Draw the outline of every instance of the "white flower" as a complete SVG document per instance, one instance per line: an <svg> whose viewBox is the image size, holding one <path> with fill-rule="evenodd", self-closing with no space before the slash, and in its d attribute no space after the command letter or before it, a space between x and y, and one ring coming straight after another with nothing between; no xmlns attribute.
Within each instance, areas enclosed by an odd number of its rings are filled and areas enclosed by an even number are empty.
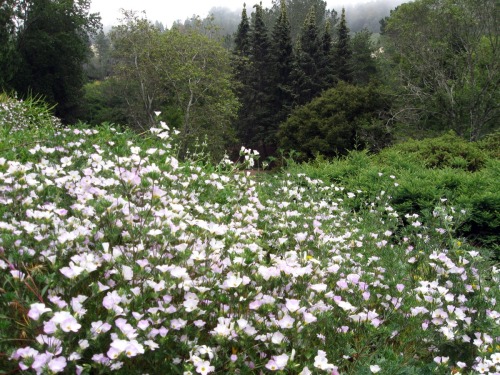
<svg viewBox="0 0 500 375"><path fill-rule="evenodd" d="M380 372L381 368L377 365L370 365L370 370L372 373L376 373Z"/></svg>

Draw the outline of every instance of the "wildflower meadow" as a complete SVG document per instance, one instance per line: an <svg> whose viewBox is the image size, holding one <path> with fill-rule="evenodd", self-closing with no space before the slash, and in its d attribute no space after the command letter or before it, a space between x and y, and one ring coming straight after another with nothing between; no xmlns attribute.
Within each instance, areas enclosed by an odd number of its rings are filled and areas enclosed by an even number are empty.
<svg viewBox="0 0 500 375"><path fill-rule="evenodd" d="M212 164L200 150L180 161L175 131L162 122L141 136L108 124L90 128L82 124L66 127L47 116L27 122L22 115L23 103L7 99L0 110L0 373L47 374L317 374L500 374L500 269L476 248L457 236L455 230L467 212L442 198L429 215L398 213L390 200L400 183L397 176L382 171L372 177L377 190L349 189L285 169L279 172L252 176L245 170L259 157L256 152L242 148L238 163L225 158Z"/></svg>

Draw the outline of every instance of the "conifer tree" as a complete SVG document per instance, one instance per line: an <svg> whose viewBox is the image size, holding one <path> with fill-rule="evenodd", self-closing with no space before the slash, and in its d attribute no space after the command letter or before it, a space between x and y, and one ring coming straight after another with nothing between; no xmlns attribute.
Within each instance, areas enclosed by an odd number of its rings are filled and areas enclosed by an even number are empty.
<svg viewBox="0 0 500 375"><path fill-rule="evenodd" d="M352 82L352 75L351 62L352 52L349 33L349 28L348 30L345 14L345 8L343 8L338 28L338 40L336 46L336 51L335 56L337 69L337 73L338 79L347 82Z"/></svg>
<svg viewBox="0 0 500 375"><path fill-rule="evenodd" d="M353 83L358 84L368 84L377 73L377 68L376 61L372 56L374 48L371 39L372 33L365 28L355 34L351 41L352 47L352 59L351 63L352 69L352 75Z"/></svg>
<svg viewBox="0 0 500 375"><path fill-rule="evenodd" d="M234 50L237 55L241 56L248 57L250 53L250 49L251 45L250 40L250 24L246 9L246 5L244 2L241 18L240 24L238 26L234 40L235 44Z"/></svg>
<svg viewBox="0 0 500 375"><path fill-rule="evenodd" d="M335 75L335 53L333 46L333 42L331 28L331 24L329 20L326 20L325 26L323 34L321 40L322 54L322 58L320 62L320 69L322 80L322 89L325 90L331 88L335 83L337 79Z"/></svg>
<svg viewBox="0 0 500 375"><path fill-rule="evenodd" d="M244 68L240 73L240 99L242 103L237 126L238 134L241 140L246 147L258 148L265 153L266 139L273 126L273 102L274 88L272 84L273 66L270 54L271 48L268 31L264 22L264 17L262 5L255 5L256 10L250 26L248 56L245 62ZM238 51L245 51L246 39L245 32L247 19L245 10L242 14L242 21L239 29L242 33L237 44Z"/></svg>
<svg viewBox="0 0 500 375"><path fill-rule="evenodd" d="M270 54L271 49L271 45L267 28L264 22L264 17L262 4L255 5L255 17L253 18L251 40L251 54L250 56L251 68L252 102L252 110L250 118L249 116L251 129L249 133L250 137L250 141L249 145L255 147L262 147L262 151L266 154L266 147L265 140L272 126L273 102L274 89L272 85L273 67Z"/></svg>
<svg viewBox="0 0 500 375"><path fill-rule="evenodd" d="M275 87L274 102L274 108L275 114L272 128L268 134L268 139L273 141L279 124L286 119L291 110L293 102L293 95L291 81L291 76L293 68L293 64L294 60L290 26L285 0L281 0L280 5L282 9L273 29L273 36L271 58L275 69L273 77L273 86Z"/></svg>
<svg viewBox="0 0 500 375"><path fill-rule="evenodd" d="M241 105L238 114L237 122L235 126L237 134L242 142L247 146L250 138L248 119L251 113L251 87L250 83L252 79L250 75L251 32L250 24L246 9L246 4L244 4L241 17L241 20L234 38L235 46L234 44L233 65L236 79L238 83L236 91Z"/></svg>
<svg viewBox="0 0 500 375"><path fill-rule="evenodd" d="M293 74L294 81L295 101L296 105L302 105L310 101L321 92L322 86L322 81L320 65L322 58L322 48L316 24L314 7L311 8L306 18L300 35L296 44L296 62Z"/></svg>

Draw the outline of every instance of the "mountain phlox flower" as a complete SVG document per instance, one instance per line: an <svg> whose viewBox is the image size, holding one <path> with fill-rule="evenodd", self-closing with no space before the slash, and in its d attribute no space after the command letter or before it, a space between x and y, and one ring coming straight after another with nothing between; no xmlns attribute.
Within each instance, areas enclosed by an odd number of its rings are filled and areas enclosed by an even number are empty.
<svg viewBox="0 0 500 375"><path fill-rule="evenodd" d="M49 322L53 323L56 327L59 326L65 332L77 332L82 327L73 316L69 312L63 311L59 311L61 312L56 312ZM49 331L45 333L50 333Z"/></svg>
<svg viewBox="0 0 500 375"><path fill-rule="evenodd" d="M59 355L62 351L62 341L59 339L55 337L44 335L39 335L36 337L36 341L41 344L47 345L48 346L47 351L54 355Z"/></svg>
<svg viewBox="0 0 500 375"><path fill-rule="evenodd" d="M372 373L376 373L380 372L381 369L380 366L376 365L370 365L370 370Z"/></svg>
<svg viewBox="0 0 500 375"><path fill-rule="evenodd" d="M280 344L283 340L285 337L281 332L277 331L278 332L274 332L271 337L271 342L275 344Z"/></svg>
<svg viewBox="0 0 500 375"><path fill-rule="evenodd" d="M18 360L21 358L24 360L30 360L32 359L40 353L35 349L30 347L23 347L25 348L20 348L18 349L12 354L11 359ZM20 361L19 364L20 367L23 371L28 369L29 367L22 361Z"/></svg>
<svg viewBox="0 0 500 375"><path fill-rule="evenodd" d="M138 336L137 331L133 326L126 321L126 319L120 318L116 320L115 324L128 339L133 339L137 337Z"/></svg>
<svg viewBox="0 0 500 375"><path fill-rule="evenodd" d="M205 375L211 372L215 371L215 367L210 365L210 363L211 362L202 360L196 363L195 364L196 368L196 372L202 375Z"/></svg>
<svg viewBox="0 0 500 375"><path fill-rule="evenodd" d="M184 328L187 323L187 321L179 318L180 319L175 319L171 320L170 324L172 329L176 330L180 330L180 329Z"/></svg>
<svg viewBox="0 0 500 375"><path fill-rule="evenodd" d="M326 371L333 370L337 370L337 367L332 364L328 363L328 361L326 357L326 352L322 350L318 350L318 353L316 357L315 355L314 367L315 367L321 370L328 370Z"/></svg>
<svg viewBox="0 0 500 375"><path fill-rule="evenodd" d="M223 289L236 288L242 284L243 280L239 275L235 275L230 273L227 277L222 286Z"/></svg>
<svg viewBox="0 0 500 375"><path fill-rule="evenodd" d="M70 267L64 267L60 269L61 273L68 278L72 279L76 277L81 274L84 270L84 268L77 265L72 261L70 261L69 266Z"/></svg>
<svg viewBox="0 0 500 375"><path fill-rule="evenodd" d="M221 336L226 337L232 334L233 327L234 325L229 318L219 317L217 326L211 331L209 332L213 335Z"/></svg>
<svg viewBox="0 0 500 375"><path fill-rule="evenodd" d="M110 359L116 359L121 353L125 353L127 357L133 357L139 354L144 354L144 347L135 340L131 340L131 341L119 339L115 339L110 345L110 349L108 350L107 355Z"/></svg>
<svg viewBox="0 0 500 375"><path fill-rule="evenodd" d="M300 300L294 299L288 299L287 297L286 302L286 308L292 313L300 309Z"/></svg>
<svg viewBox="0 0 500 375"><path fill-rule="evenodd" d="M273 356L271 360L269 360L265 367L272 371L274 371L283 370L288 362L289 357L287 354L283 354L278 356Z"/></svg>
<svg viewBox="0 0 500 375"><path fill-rule="evenodd" d="M106 296L103 299L103 305L106 309L115 311L118 314L122 314L123 310L118 304L122 301L122 297L115 291L111 291L113 292L108 292Z"/></svg>
<svg viewBox="0 0 500 375"><path fill-rule="evenodd" d="M95 336L101 333L104 333L110 330L111 329L111 325L109 323L103 322L99 320L99 321L91 323L91 333Z"/></svg>
<svg viewBox="0 0 500 375"><path fill-rule="evenodd" d="M67 364L66 358L64 357L54 357L56 358L52 358L48 363L47 366L49 370L55 373L62 372L65 368Z"/></svg>
<svg viewBox="0 0 500 375"><path fill-rule="evenodd" d="M31 304L28 314L29 317L34 320L38 320L40 316L46 312L52 311L50 308L46 307L44 303L33 303L35 304Z"/></svg>
<svg viewBox="0 0 500 375"><path fill-rule="evenodd" d="M277 323L281 328L286 329L292 328L295 321L295 319L288 315L288 314L284 316L283 317L283 318L277 321Z"/></svg>

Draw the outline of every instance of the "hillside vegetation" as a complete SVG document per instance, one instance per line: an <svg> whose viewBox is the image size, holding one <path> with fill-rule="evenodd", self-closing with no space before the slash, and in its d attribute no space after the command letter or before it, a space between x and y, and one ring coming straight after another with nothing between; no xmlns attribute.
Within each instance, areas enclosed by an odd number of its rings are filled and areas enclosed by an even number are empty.
<svg viewBox="0 0 500 375"><path fill-rule="evenodd" d="M498 191L493 183L498 174L498 156L491 151L499 138L471 145L450 134L439 139L405 143L372 156L364 152L351 152L346 158L299 165L289 160L287 169L251 178L245 170L259 157L256 152L241 148L239 163L226 158L214 165L200 147L181 162L176 132L160 121L142 136L111 124L62 126L41 103L2 98L0 106L0 315L0 373L12 373L145 374L274 373L289 374L403 374L498 373L500 369L499 269L494 264L495 222L498 218Z"/></svg>

